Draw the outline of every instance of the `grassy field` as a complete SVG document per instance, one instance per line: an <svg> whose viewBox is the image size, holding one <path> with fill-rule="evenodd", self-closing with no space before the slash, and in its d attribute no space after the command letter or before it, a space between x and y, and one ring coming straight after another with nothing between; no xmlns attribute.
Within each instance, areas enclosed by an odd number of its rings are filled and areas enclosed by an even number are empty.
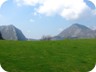
<svg viewBox="0 0 96 72"><path fill-rule="evenodd" d="M83 39L81 40L71 40L55 41L0 41L0 64L2 64L2 67L9 72L87 72L91 70L94 66L96 62L96 39Z"/></svg>

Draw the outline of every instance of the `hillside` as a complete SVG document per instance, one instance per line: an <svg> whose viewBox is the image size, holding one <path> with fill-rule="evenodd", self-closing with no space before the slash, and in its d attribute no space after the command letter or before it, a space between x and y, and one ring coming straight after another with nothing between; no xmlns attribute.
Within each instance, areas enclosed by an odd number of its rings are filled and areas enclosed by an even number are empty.
<svg viewBox="0 0 96 72"><path fill-rule="evenodd" d="M91 70L95 66L96 60L96 39L83 39L79 40L73 40L51 41L19 41L0 41L0 62L2 66L6 71L11 72L87 72Z"/></svg>
<svg viewBox="0 0 96 72"><path fill-rule="evenodd" d="M3 39L1 33L0 34L0 40L2 40Z"/></svg>
<svg viewBox="0 0 96 72"><path fill-rule="evenodd" d="M56 36L54 37L56 40L61 39L65 39L63 38L67 39L65 38L71 39L75 39L73 38L77 39L81 39L92 38L96 38L96 31L93 30L83 25L77 23L75 24L74 24L69 27L65 29L60 33Z"/></svg>
<svg viewBox="0 0 96 72"><path fill-rule="evenodd" d="M0 32L2 36L5 40L26 40L26 38L22 32L22 31L15 27L16 26L10 25L3 25L5 26L0 26Z"/></svg>

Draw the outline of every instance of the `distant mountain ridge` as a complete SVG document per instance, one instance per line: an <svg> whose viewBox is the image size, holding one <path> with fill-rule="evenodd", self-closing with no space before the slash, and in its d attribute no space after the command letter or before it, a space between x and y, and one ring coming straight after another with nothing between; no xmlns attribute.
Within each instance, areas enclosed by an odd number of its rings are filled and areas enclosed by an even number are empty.
<svg viewBox="0 0 96 72"><path fill-rule="evenodd" d="M60 40L60 39L66 39L67 38L67 39L84 39L84 38L96 38L96 30L93 30L85 26L80 24L73 24L73 25L71 25L71 26L62 31L62 32L57 35L57 36L53 37L53 40L55 38L57 41L58 39ZM61 38L59 39L59 38ZM57 37L57 38L56 38Z"/></svg>
<svg viewBox="0 0 96 72"><path fill-rule="evenodd" d="M27 40L27 39L23 34L21 31L22 30L20 30L14 26L12 25L3 25L5 26L0 26L0 32L3 38L3 39L8 40Z"/></svg>
<svg viewBox="0 0 96 72"><path fill-rule="evenodd" d="M74 24L64 30L56 36L52 37L51 40L57 40L70 39L85 39L92 38L96 38L96 30L93 30L83 25L77 23L75 24ZM5 26L0 26L0 39L9 40L37 40L35 39L27 39L24 35L21 30L12 25L3 25Z"/></svg>

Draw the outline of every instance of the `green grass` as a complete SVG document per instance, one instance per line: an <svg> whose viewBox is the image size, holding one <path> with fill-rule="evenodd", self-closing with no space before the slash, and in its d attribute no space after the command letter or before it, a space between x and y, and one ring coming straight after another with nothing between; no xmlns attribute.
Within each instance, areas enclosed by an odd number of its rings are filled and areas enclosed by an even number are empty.
<svg viewBox="0 0 96 72"><path fill-rule="evenodd" d="M96 39L82 39L80 40L71 40L55 41L0 41L0 63L1 63L3 68L9 72L87 72L91 70L94 66L96 62Z"/></svg>

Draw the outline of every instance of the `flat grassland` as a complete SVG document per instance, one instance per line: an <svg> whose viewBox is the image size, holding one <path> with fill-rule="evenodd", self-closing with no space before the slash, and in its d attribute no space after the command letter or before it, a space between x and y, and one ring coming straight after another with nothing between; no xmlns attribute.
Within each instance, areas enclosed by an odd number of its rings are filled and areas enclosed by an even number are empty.
<svg viewBox="0 0 96 72"><path fill-rule="evenodd" d="M0 43L0 63L5 70L9 72L87 72L89 71L95 66L96 62L96 39L82 39L78 40L70 40L54 41L11 41L1 40Z"/></svg>

